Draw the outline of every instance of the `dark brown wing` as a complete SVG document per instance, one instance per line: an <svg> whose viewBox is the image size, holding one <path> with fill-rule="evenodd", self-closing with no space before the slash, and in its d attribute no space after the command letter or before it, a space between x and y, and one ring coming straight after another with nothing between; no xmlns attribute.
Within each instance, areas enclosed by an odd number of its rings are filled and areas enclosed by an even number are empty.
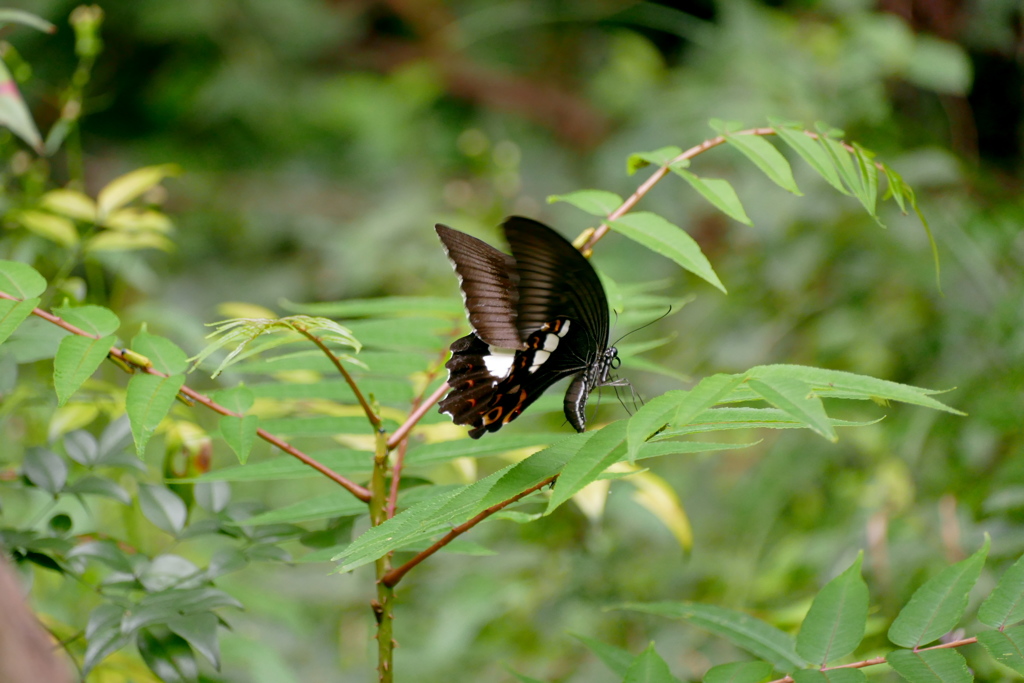
<svg viewBox="0 0 1024 683"><path fill-rule="evenodd" d="M466 234L437 223L435 229L459 278L470 325L479 337L488 344L505 349L523 349L524 343L516 324L519 297L517 289L518 277L514 259L482 241Z"/></svg>

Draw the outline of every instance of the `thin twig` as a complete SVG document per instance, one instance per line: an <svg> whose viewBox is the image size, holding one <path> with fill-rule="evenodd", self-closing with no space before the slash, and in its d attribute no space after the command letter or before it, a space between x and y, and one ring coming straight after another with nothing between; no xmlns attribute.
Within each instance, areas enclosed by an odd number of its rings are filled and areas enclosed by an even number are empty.
<svg viewBox="0 0 1024 683"><path fill-rule="evenodd" d="M261 428L256 431L258 436L321 473L350 492L359 499L366 502L371 498L369 490L326 467L308 455L274 435ZM186 386L182 386L181 393L222 415L241 418L245 417L217 403L208 397ZM76 335L96 339L101 337L87 332L53 314L35 307L31 313ZM148 368L132 363L121 349L112 346L109 355L132 366L138 371L166 378L168 375L153 368ZM4 292L0 292L0 298L16 301L21 300Z"/></svg>
<svg viewBox="0 0 1024 683"><path fill-rule="evenodd" d="M455 527L448 533L430 547L418 553L410 560L399 567L388 572L381 578L381 582L385 585L392 588L413 568L437 552L456 538L497 512L528 495L550 484L558 478L557 473L506 500L486 509L468 521Z"/></svg>
<svg viewBox="0 0 1024 683"><path fill-rule="evenodd" d="M393 449L397 445L406 437L408 433L433 405L439 401L450 388L447 383L442 383L435 392L418 406L409 416L406 420L389 438L387 444L389 449Z"/></svg>
<svg viewBox="0 0 1024 683"><path fill-rule="evenodd" d="M294 329L318 346L331 361L350 387L375 431L381 428L381 418L376 414L360 390L354 379L348 372L339 359L320 339L301 326L293 325Z"/></svg>

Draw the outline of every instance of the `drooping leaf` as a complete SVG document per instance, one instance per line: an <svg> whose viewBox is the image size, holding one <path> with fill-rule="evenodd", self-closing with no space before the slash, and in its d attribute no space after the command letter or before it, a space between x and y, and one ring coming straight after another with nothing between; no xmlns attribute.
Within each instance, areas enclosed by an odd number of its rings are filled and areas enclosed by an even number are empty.
<svg viewBox="0 0 1024 683"><path fill-rule="evenodd" d="M959 621L967 605L968 596L979 576L989 549L989 541L987 537L983 547L970 557L947 568L921 586L897 616L887 634L891 642L904 648L916 648L928 644L953 629Z"/></svg>
<svg viewBox="0 0 1024 683"><path fill-rule="evenodd" d="M766 682L774 669L769 662L755 661L729 663L715 666L706 672L703 679L704 683L762 683Z"/></svg>
<svg viewBox="0 0 1024 683"><path fill-rule="evenodd" d="M45 33L55 33L57 30L56 26L36 15L26 11L15 9L2 9L0 12L0 24L6 24L15 23L30 27Z"/></svg>
<svg viewBox="0 0 1024 683"><path fill-rule="evenodd" d="M172 618L167 621L168 628L189 643L192 647L206 658L216 669L220 669L220 651L217 630L219 622L215 614L211 612L205 612Z"/></svg>
<svg viewBox="0 0 1024 683"><path fill-rule="evenodd" d="M610 223L615 231L671 259L685 269L700 277L722 291L726 291L710 263L694 239L680 228L670 223L658 215L650 212L632 212Z"/></svg>
<svg viewBox="0 0 1024 683"><path fill-rule="evenodd" d="M648 152L640 152L631 154L627 160L627 171L628 175L633 175L637 171L649 165L666 166L670 164L678 157L682 154L683 150L675 146L667 146ZM675 163L681 167L685 167L689 165L689 160L683 160Z"/></svg>
<svg viewBox="0 0 1024 683"><path fill-rule="evenodd" d="M36 446L27 449L22 464L22 470L26 478L34 485L40 489L54 495L63 490L67 480L68 470L67 464L59 455L48 449Z"/></svg>
<svg viewBox="0 0 1024 683"><path fill-rule="evenodd" d="M690 184L694 189L719 210L734 219L749 226L754 225L746 213L732 185L724 179L702 178L684 169L673 166L672 170Z"/></svg>
<svg viewBox="0 0 1024 683"><path fill-rule="evenodd" d="M777 135L814 169L824 179L837 190L846 195L850 194L841 181L835 166L830 157L816 140L800 128L789 126L773 121L772 123Z"/></svg>
<svg viewBox="0 0 1024 683"><path fill-rule="evenodd" d="M166 487L140 483L138 495L140 506L144 515L148 520L161 529L171 534L180 533L184 527L188 513L185 505L179 496Z"/></svg>
<svg viewBox="0 0 1024 683"><path fill-rule="evenodd" d="M247 415L241 418L230 416L222 416L219 421L220 433L239 459L240 463L244 465L247 461L250 452L255 443L259 426L259 418L255 415Z"/></svg>
<svg viewBox="0 0 1024 683"><path fill-rule="evenodd" d="M790 165L783 155L770 143L762 137L755 135L740 135L724 134L726 142L746 156L771 180L784 189L798 196L802 196L793 176Z"/></svg>
<svg viewBox="0 0 1024 683"><path fill-rule="evenodd" d="M547 198L548 203L566 202L594 216L606 217L623 203L623 199L615 193L602 190L580 190L563 195L552 195Z"/></svg>
<svg viewBox="0 0 1024 683"><path fill-rule="evenodd" d="M184 382L183 375L173 375L169 377L162 377L146 373L136 373L128 383L126 403L127 413L131 423L131 430L135 441L137 454L142 458L147 443L159 424L167 414Z"/></svg>
<svg viewBox="0 0 1024 683"><path fill-rule="evenodd" d="M889 653L886 657L887 663L902 677L910 683L972 683L974 679L967 667L967 663L962 654L953 649L937 649L923 651L899 650Z"/></svg>
<svg viewBox="0 0 1024 683"><path fill-rule="evenodd" d="M618 450L624 450L627 422L621 420L604 427L595 434L563 468L547 507L545 514L549 514L598 477L605 469L622 457Z"/></svg>
<svg viewBox="0 0 1024 683"><path fill-rule="evenodd" d="M116 339L113 335L98 339L75 335L68 335L62 339L55 356L53 368L54 386L58 399L58 405L63 406L85 381L91 377L107 356Z"/></svg>
<svg viewBox="0 0 1024 683"><path fill-rule="evenodd" d="M107 603L100 606L92 611L85 633L87 645L82 665L82 675L85 676L108 656L125 646L129 642L130 636L121 632L120 624L124 610L119 606Z"/></svg>
<svg viewBox="0 0 1024 683"><path fill-rule="evenodd" d="M131 573L133 566L126 552L119 547L113 540L99 540L97 541L90 541L77 545L65 555L69 559L80 557L94 559L120 572ZM117 619L120 620L121 609L117 609Z"/></svg>
<svg viewBox="0 0 1024 683"><path fill-rule="evenodd" d="M15 81L5 63L0 60L0 125L9 129L38 153L42 153L43 147L42 138L27 106L22 97Z"/></svg>
<svg viewBox="0 0 1024 683"><path fill-rule="evenodd" d="M807 662L796 653L792 637L771 625L747 614L719 606L688 602L657 602L653 603L623 603L616 608L642 612L689 621L729 640L734 644L759 658L772 663L775 667L785 672L806 666Z"/></svg>
<svg viewBox="0 0 1024 683"><path fill-rule="evenodd" d="M820 398L804 383L778 372L764 372L762 373L752 373L746 384L766 401L808 426L809 428L833 442L838 439Z"/></svg>
<svg viewBox="0 0 1024 683"><path fill-rule="evenodd" d="M863 551L848 569L826 584L815 598L796 638L796 651L802 657L821 666L852 653L863 639L868 611L868 589L860 573L863 556Z"/></svg>

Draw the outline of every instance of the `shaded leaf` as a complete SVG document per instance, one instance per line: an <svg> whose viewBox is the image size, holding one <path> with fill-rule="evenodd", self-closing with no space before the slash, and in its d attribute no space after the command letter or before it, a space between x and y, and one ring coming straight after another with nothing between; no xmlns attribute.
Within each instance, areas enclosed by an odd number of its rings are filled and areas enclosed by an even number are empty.
<svg viewBox="0 0 1024 683"><path fill-rule="evenodd" d="M627 171L628 175L632 175L637 171L651 164L659 166L668 166L675 159L684 152L681 148L674 146L667 146L648 152L640 152L631 154L627 160ZM675 164L681 167L685 167L689 165L689 160L682 160Z"/></svg>
<svg viewBox="0 0 1024 683"><path fill-rule="evenodd" d="M23 473L30 482L37 487L51 494L56 494L63 489L67 479L68 469L66 462L57 454L50 450L40 447L31 447L26 450L22 466Z"/></svg>
<svg viewBox="0 0 1024 683"><path fill-rule="evenodd" d="M788 145L824 179L836 189L845 195L851 195L840 179L835 166L830 157L814 138L809 135L802 129L781 124L773 121L773 126L778 136Z"/></svg>
<svg viewBox="0 0 1024 683"><path fill-rule="evenodd" d="M1015 626L1002 631L984 631L977 634L978 640L995 660L1024 676L1024 626Z"/></svg>
<svg viewBox="0 0 1024 683"><path fill-rule="evenodd" d="M966 659L954 649L937 649L915 652L908 650L899 650L889 653L886 657L887 663L902 677L911 683L971 683L974 679L967 667Z"/></svg>
<svg viewBox="0 0 1024 683"><path fill-rule="evenodd" d="M198 666L191 649L185 639L165 628L142 629L137 636L137 646L140 654L150 670L166 683L193 683L199 676Z"/></svg>
<svg viewBox="0 0 1024 683"><path fill-rule="evenodd" d="M1002 628L1008 625L1024 620L1024 556L1022 556L1004 573L993 591L980 607L978 613L978 617L981 622L994 628Z"/></svg>
<svg viewBox="0 0 1024 683"><path fill-rule="evenodd" d="M187 518L187 510L183 501L176 494L166 487L147 484L140 484L138 494L139 501L142 512L147 519L159 528L171 534L177 534L183 529Z"/></svg>
<svg viewBox="0 0 1024 683"><path fill-rule="evenodd" d="M566 202L592 215L606 217L623 204L623 199L615 193L601 190L580 190L563 195L552 195L547 198L548 203Z"/></svg>
<svg viewBox="0 0 1024 683"><path fill-rule="evenodd" d="M126 406L131 425L131 430L135 441L137 454L142 458L147 443L159 424L167 414L184 382L184 377L180 375L165 377L143 373L135 373L129 382L127 390Z"/></svg>
<svg viewBox="0 0 1024 683"><path fill-rule="evenodd" d="M188 642L192 647L206 658L216 669L220 669L220 651L217 630L219 621L216 615L211 612L206 612L168 619L167 624L168 628Z"/></svg>
<svg viewBox="0 0 1024 683"><path fill-rule="evenodd" d="M718 209L735 220L750 226L754 225L747 215L734 189L730 183L723 179L702 178L682 168L672 167L674 172L685 180L707 200Z"/></svg>
<svg viewBox="0 0 1024 683"><path fill-rule="evenodd" d="M769 662L753 661L747 662L738 662L714 666L706 672L703 679L704 683L762 683L768 679L774 669Z"/></svg>
<svg viewBox="0 0 1024 683"><path fill-rule="evenodd" d="M87 476L79 479L64 489L64 493L101 495L118 501L125 505L131 505L131 496L121 486L109 479L96 476Z"/></svg>
<svg viewBox="0 0 1024 683"><path fill-rule="evenodd" d="M627 650L605 643L601 641L577 634L572 635L585 645L614 673L619 676L625 676L635 657Z"/></svg>
<svg viewBox="0 0 1024 683"><path fill-rule="evenodd" d="M54 387L58 398L58 405L63 406L68 400L95 371L106 358L116 339L113 335L97 339L75 335L68 335L61 340L53 364Z"/></svg>
<svg viewBox="0 0 1024 683"><path fill-rule="evenodd" d="M615 231L671 259L685 269L700 277L722 291L726 291L711 265L695 240L684 231L658 215L650 212L635 212L627 214L610 223Z"/></svg>
<svg viewBox="0 0 1024 683"><path fill-rule="evenodd" d="M852 653L863 639L869 604L868 589L860 573L863 556L862 551L853 564L845 571L825 585L815 598L796 638L796 650L799 655L811 662L825 666L830 662Z"/></svg>

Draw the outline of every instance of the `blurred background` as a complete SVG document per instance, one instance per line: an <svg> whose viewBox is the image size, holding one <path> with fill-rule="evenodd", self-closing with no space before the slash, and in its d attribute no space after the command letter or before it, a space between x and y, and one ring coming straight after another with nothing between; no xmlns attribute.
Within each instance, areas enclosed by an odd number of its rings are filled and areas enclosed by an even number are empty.
<svg viewBox="0 0 1024 683"><path fill-rule="evenodd" d="M716 2L409 0L111 0L103 2L103 45L85 93L80 140L88 194L139 165L176 163L184 173L167 184L163 209L175 221L173 252L149 251L110 288L107 306L196 352L224 301L265 305L393 295L457 295L456 283L431 227L441 221L499 244L497 224L512 212L540 218L572 237L591 224L585 215L546 196L595 187L628 196L646 175L626 176L627 155L670 145L687 148L713 136L711 117L764 126L770 118L839 127L905 176L938 240L942 269L941 292L922 225L887 202L881 214L886 230L794 159L801 198L784 193L732 149L715 149L694 161L693 171L733 182L755 227L725 218L681 182L668 178L641 204L682 226L699 241L730 293L726 296L662 258L612 234L598 245L593 262L620 285L664 280L663 292L694 301L642 334L647 338L673 336L649 357L692 379L767 363L804 363L949 391L941 397L967 418L902 405L860 410L858 418L887 417L872 427L843 431L837 445L808 434L769 432L751 449L655 462L652 469L673 485L694 529L688 553L662 523L614 485L602 519L570 506L534 525L490 525L472 538L500 552L492 557L439 556L409 577L399 591L396 664L400 681L512 680L504 666L547 681L610 681L615 679L571 634L593 637L638 652L652 640L680 679L697 679L710 665L742 658L728 644L685 623L602 609L626 600L696 600L750 611L783 626L797 624L815 591L863 549L874 614L867 647L884 647L884 628L912 590L939 567L977 549L986 530L994 539L990 567L1001 568L1024 551L1024 207L1021 202L1024 16L1017 0L723 0ZM369 574L330 575L328 565L260 565L226 578L222 585L248 605L223 635L224 671L210 681L364 681L374 667ZM8 35L20 87L44 133L61 114L57 94L76 66L67 0L10 1L59 25L53 37L22 28ZM645 397L688 383L623 367ZM996 664L965 652L982 680L1000 680ZM287 481L263 492L281 501L302 491ZM72 175L58 155L51 172L59 184ZM608 398L605 418L622 414Z"/></svg>

